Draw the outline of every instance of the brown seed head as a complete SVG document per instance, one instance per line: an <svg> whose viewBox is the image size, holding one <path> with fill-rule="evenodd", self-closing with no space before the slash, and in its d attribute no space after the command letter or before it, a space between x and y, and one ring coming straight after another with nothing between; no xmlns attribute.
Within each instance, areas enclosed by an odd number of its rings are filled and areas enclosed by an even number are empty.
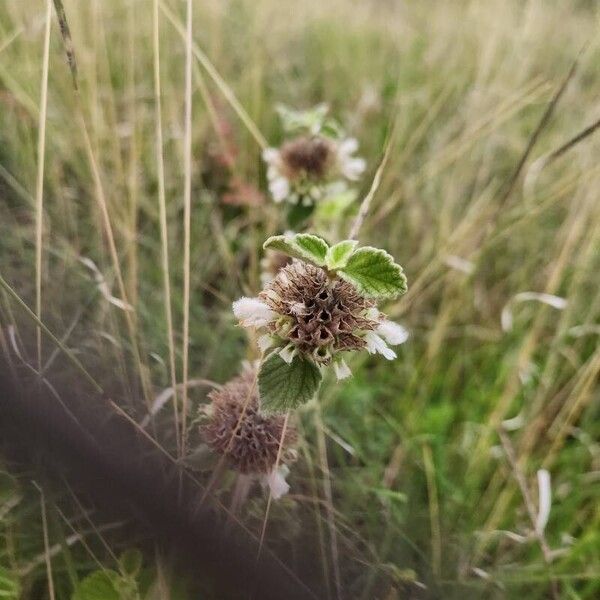
<svg viewBox="0 0 600 600"><path fill-rule="evenodd" d="M325 178L334 161L335 151L332 142L324 138L318 137L300 137L284 144L280 151L283 172L289 180L305 177L311 180L321 180Z"/></svg>
<svg viewBox="0 0 600 600"><path fill-rule="evenodd" d="M212 414L209 420L202 428L202 434L207 444L218 454L225 457L231 467L244 474L268 474L275 466L283 433L285 416L281 415L262 415L259 411L259 402L255 371L250 370L226 383L220 390L213 391L208 395L212 402ZM282 452L294 445L297 435L294 427L287 423Z"/></svg>
<svg viewBox="0 0 600 600"><path fill-rule="evenodd" d="M300 352L311 355L316 362L329 363L334 351L357 350L364 348L366 344L360 333L375 329L379 322L367 316L368 309L375 306L374 302L360 295L352 285L339 279L330 280L326 272L322 269L300 261L295 261L280 270L274 280L269 283L260 295L261 299L273 310L284 317L271 325L272 332L293 343Z"/></svg>

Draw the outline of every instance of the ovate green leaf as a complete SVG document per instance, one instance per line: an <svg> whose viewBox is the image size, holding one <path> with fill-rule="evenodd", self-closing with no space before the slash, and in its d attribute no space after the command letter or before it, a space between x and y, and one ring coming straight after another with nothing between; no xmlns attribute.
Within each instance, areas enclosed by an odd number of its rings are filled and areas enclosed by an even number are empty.
<svg viewBox="0 0 600 600"><path fill-rule="evenodd" d="M329 246L322 238L309 234L296 234L294 235L288 235L274 236L267 239L263 246L266 249L272 249L286 254L294 258L297 258L321 267L325 265L325 259Z"/></svg>
<svg viewBox="0 0 600 600"><path fill-rule="evenodd" d="M312 361L296 356L289 365L277 354L271 354L262 364L259 372L258 383L262 409L268 413L277 413L292 410L309 401L318 390L322 377L320 370Z"/></svg>
<svg viewBox="0 0 600 600"><path fill-rule="evenodd" d="M355 251L349 258L345 266L337 271L339 276L352 284L364 295L374 298L393 298L405 293L407 289L407 282L401 266L395 263L393 257L383 250L370 247L362 247Z"/></svg>
<svg viewBox="0 0 600 600"><path fill-rule="evenodd" d="M348 260L355 249L358 243L356 240L345 240L336 244L328 249L326 257L326 265L328 269L334 270L342 268L346 265Z"/></svg>
<svg viewBox="0 0 600 600"><path fill-rule="evenodd" d="M72 597L72 600L121 600L121 595L119 591L119 585L120 577L115 571L107 570L99 570L92 573L80 582Z"/></svg>

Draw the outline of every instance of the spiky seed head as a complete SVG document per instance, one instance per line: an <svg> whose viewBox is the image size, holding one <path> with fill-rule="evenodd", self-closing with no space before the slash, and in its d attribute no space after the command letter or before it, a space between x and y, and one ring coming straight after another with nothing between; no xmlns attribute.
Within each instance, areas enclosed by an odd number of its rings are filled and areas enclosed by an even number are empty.
<svg viewBox="0 0 600 600"><path fill-rule="evenodd" d="M324 270L295 259L292 263L282 268L276 276L258 296L272 310L283 317L268 324L271 332L290 342L302 353L310 355L316 362L328 364L336 351L360 350L367 345L362 334L378 327L380 321L370 317L375 306L375 302L362 296L351 284L339 279L330 279Z"/></svg>
<svg viewBox="0 0 600 600"><path fill-rule="evenodd" d="M291 181L305 177L310 180L317 181L325 179L329 171L334 164L336 151L335 146L330 140L317 136L311 137L300 137L285 143L280 150L282 170L285 176Z"/></svg>
<svg viewBox="0 0 600 600"><path fill-rule="evenodd" d="M209 419L203 426L201 431L205 441L212 450L226 459L231 468L245 474L269 474L276 465L280 443L283 444L281 455L283 461L297 440L296 429L288 422L283 441L285 415L264 415L260 413L258 391L256 381L256 370L249 370L231 380L220 389L212 391L209 395L212 405Z"/></svg>

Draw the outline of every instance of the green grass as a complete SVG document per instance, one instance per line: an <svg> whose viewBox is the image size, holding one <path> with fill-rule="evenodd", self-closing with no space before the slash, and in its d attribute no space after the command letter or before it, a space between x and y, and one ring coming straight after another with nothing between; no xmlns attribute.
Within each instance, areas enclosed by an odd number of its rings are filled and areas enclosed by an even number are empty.
<svg viewBox="0 0 600 600"><path fill-rule="evenodd" d="M388 249L405 268L410 292L385 310L413 334L394 363L366 357L353 361L354 378L339 385L327 379L317 410L311 405L301 415L303 439L291 480L293 496L272 507L270 520L288 524L287 544L294 547L296 514L309 515L321 528L313 552L322 552L331 573L333 548L357 561L343 577L347 598L402 598L414 580L425 585L431 597L548 597L557 581L559 597L589 599L600 596L600 395L596 380L600 371L598 271L600 267L599 140L592 134L532 177L534 161L559 147L597 119L600 53L596 6L582 2L351 2L347 0L295 3L231 1L194 3L193 38L247 114L246 124L203 64L193 62L189 377L225 382L247 355L245 333L234 325L229 303L244 293L258 292L261 241L278 232L278 209L267 201L256 208L224 205L223 191L232 176L265 190L265 177L253 124L270 145L282 139L274 108L278 102L302 109L324 101L360 142L372 178L393 122L396 130L389 161L361 233L361 240ZM35 207L45 1L0 4L0 272L32 309L36 308L36 217L43 216L41 319L60 338L72 327L67 343L85 366L114 373L120 401L143 407L143 379L149 398L171 385L162 262L150 2L117 0L65 1L79 72L81 105L91 144L91 162L56 19L51 29L44 179L43 212ZM164 181L177 381L182 374L185 42L168 15L184 28L184 4L168 0L159 14ZM39 492L28 483L9 481L20 501L1 500L0 571L18 579L25 598L49 598ZM119 567L67 495L47 498L49 544L62 544L51 559L56 598L69 598L75 584L98 566L88 549L110 570ZM536 471L543 467L551 472L553 499L545 538L554 555L549 566L532 529L524 499L496 430L502 421L519 415L522 424L508 435L535 505L537 501ZM93 260L117 298L123 298L100 207L105 196L126 297L135 310L127 315L101 295L81 257ZM508 196L506 186L551 99L586 41L576 70ZM266 502L253 496L243 512L251 527L260 535ZM530 290L566 298L564 310L514 297ZM5 336L19 309L7 296L0 296L0 325ZM159 417L165 443L176 448L171 413L166 408ZM231 173L214 158L224 143L235 150ZM64 546L71 527L90 536L89 545ZM503 331L500 316L507 305L513 309L513 329ZM205 401L204 387L189 391L192 408ZM454 256L469 261L469 274L452 267ZM156 564L144 564L145 579L156 579ZM110 538L117 556L126 548L116 534ZM54 348L44 340L41 354L46 361ZM101 192L94 180L92 161L97 165ZM15 320L32 335L34 324ZM350 214L338 229L349 230Z"/></svg>

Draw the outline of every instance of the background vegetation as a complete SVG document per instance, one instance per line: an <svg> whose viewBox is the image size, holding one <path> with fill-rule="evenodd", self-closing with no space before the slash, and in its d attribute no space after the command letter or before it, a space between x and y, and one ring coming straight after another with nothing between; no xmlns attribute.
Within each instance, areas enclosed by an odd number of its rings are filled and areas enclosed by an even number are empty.
<svg viewBox="0 0 600 600"><path fill-rule="evenodd" d="M39 296L42 319L90 369L111 374L118 403L137 413L171 384L161 241L160 190L165 189L175 367L181 381L184 313L189 310L189 378L223 382L236 373L245 352L244 332L234 325L230 301L259 290L261 242L276 230L276 209L266 197L260 143L277 144L281 135L274 108L278 102L301 109L325 101L359 143L373 176L389 130L394 130L390 159L362 230L362 241L388 249L404 267L409 279L409 293L385 309L412 332L395 362L364 359L353 364L354 378L339 385L330 380L321 392L320 409L310 406L302 413L300 458L290 477L292 495L271 507L269 519L285 523L286 543L293 547L299 514L310 514L317 533L315 545L330 583L328 594L354 598L461 597L597 598L600 594L599 316L600 223L598 141L592 134L557 156L541 161L598 119L598 14L594 4L574 1L392 2L234 0L194 2L192 151L185 150L185 4L172 0L158 3L163 174L157 166L157 123L152 2L137 0L65 0L81 91L75 94L55 13L45 53L46 2L8 0L0 4L0 273L34 310ZM0 486L0 586L7 585L7 597L68 598L88 574L103 568L119 572L118 556L132 545L119 543L118 524L91 525L68 493L41 497L33 483L5 474ZM137 554L121 558L121 596L185 597L182 582L146 558L137 592L123 573L138 575ZM189 307L184 301L183 213L185 163L191 159L191 247ZM3 350L13 357L19 331L16 305L5 293L0 299ZM548 525L534 532L540 468L550 472L552 501ZM241 514L259 535L265 517L266 501L256 489ZM163 444L176 448L168 405L156 416ZM45 128L43 205L39 195L39 132ZM199 385L189 390L192 409L204 402L207 388ZM47 114L43 110L43 63L48 62ZM341 555L356 567L340 573L336 566ZM43 342L42 365L52 358L53 346ZM49 587L45 556L49 554L53 588ZM40 286L36 286L36 256L42 266ZM37 356L22 358L37 367Z"/></svg>

